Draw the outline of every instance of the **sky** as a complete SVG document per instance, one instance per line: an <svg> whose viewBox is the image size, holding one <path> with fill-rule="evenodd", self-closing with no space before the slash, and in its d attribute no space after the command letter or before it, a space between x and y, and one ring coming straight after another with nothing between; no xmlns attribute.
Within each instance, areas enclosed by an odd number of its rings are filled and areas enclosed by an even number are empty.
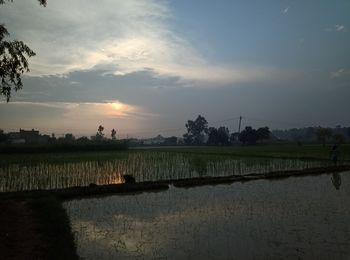
<svg viewBox="0 0 350 260"><path fill-rule="evenodd" d="M58 136L68 132L78 136L95 134L99 125L103 125L107 136L114 127L119 138L181 135L186 132L185 123L189 120L193 120L200 114L206 118L210 126L228 126L231 131L238 131L238 116L243 116L242 126L262 127L267 125L271 129L286 129L295 127L318 126L333 127L337 125L350 126L350 1L346 0L274 0L217 0L104 0L96 1L74 0L48 1L47 7L41 7L36 0L17 0L0 6L0 22L5 24L11 35L9 39L22 40L36 52L36 56L29 59L30 72L23 76L23 89L13 94L8 104L3 97L0 102L0 127L6 131L35 128L44 133L54 133Z"/></svg>

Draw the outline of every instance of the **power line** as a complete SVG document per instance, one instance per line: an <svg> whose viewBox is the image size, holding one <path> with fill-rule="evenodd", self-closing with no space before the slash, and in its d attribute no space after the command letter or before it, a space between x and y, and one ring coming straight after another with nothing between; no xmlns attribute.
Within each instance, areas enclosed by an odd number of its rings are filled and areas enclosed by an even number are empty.
<svg viewBox="0 0 350 260"><path fill-rule="evenodd" d="M249 121L255 121L262 122L273 123L289 126L301 126L301 124L300 123L292 122L280 121L264 119L258 118L245 117L243 118Z"/></svg>
<svg viewBox="0 0 350 260"><path fill-rule="evenodd" d="M217 121L212 122L211 124L215 124L218 123L231 121L239 119L241 117L232 117L234 118L230 118Z"/></svg>

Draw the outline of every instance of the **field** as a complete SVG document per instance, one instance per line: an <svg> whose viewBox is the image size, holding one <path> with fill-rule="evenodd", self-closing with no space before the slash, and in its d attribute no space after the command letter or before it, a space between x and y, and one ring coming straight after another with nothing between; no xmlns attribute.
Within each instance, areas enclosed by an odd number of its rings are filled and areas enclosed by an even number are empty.
<svg viewBox="0 0 350 260"><path fill-rule="evenodd" d="M286 144L283 145L270 145L248 146L224 146L220 147L214 146L215 147L208 146L204 147L182 147L177 149L174 147L166 148L168 147L161 147L153 148L159 151L165 151L186 153L197 154L205 154L218 155L229 156L252 157L280 158L317 159L328 160L329 158L331 148L330 144L324 147L321 145L300 145L302 146ZM345 144L340 147L340 160L350 160L350 144Z"/></svg>
<svg viewBox="0 0 350 260"><path fill-rule="evenodd" d="M215 146L199 146L195 147L191 146L181 146L169 147L165 146L155 147L137 147L131 148L127 151L120 151L72 152L59 152L27 154L2 154L0 158L0 165L11 163L27 163L50 162L59 163L74 162L96 160L100 161L118 158L125 158L127 154L135 152L144 152L155 151L177 153L203 154L229 156L252 157L286 158L300 158L329 159L329 155L331 148L330 144L324 147L320 145L302 145L304 146L290 145L272 145L250 146L223 146L219 147ZM350 160L350 144L343 144L340 148L341 159L346 160Z"/></svg>
<svg viewBox="0 0 350 260"><path fill-rule="evenodd" d="M325 234L330 225L337 228L331 231L331 236L340 243L338 257L349 256L348 243L350 226L346 220L350 214L344 207L348 202L347 190L349 172L335 173L350 164L350 145L343 145L340 149L340 156L337 170L329 159L330 148L317 145L277 145L273 146L200 147L164 147L134 148L126 151L58 152L26 154L3 154L0 159L0 196L3 207L2 219L6 220L7 226L16 225L15 219L8 218L6 211L14 207L11 201L34 214L34 223L41 223L34 232L41 232L46 241L51 241L56 225L62 227L58 242L66 250L60 250L55 243L48 242L46 255L76 259L72 238L74 234L78 255L87 259L106 258L183 258L212 254L212 258L229 258L235 256L253 258L260 254L277 259L285 252L291 257L318 257L322 251L333 252L330 248L332 242ZM167 190L169 183L177 187L189 187L194 179L212 182L211 177L241 180L240 176L258 176L248 180L267 178L275 173L292 175L299 172L317 174L318 169L334 169L333 174L276 181L258 180L251 182L238 182L225 185L199 187L188 189L171 187ZM130 194L126 196L113 196L75 200L74 197L105 193L142 191L157 189L165 191L158 193ZM132 175L137 182L145 182L145 186L122 185L125 174ZM315 222L322 226L322 231L317 232ZM303 247L304 243L317 243L313 246ZM252 247L259 237L261 245ZM12 243L22 243L20 238ZM311 225L313 232L307 231ZM235 247L229 246L233 240ZM180 180L186 181L178 186ZM284 237L284 231L290 234ZM62 208L63 203L66 213Z"/></svg>
<svg viewBox="0 0 350 260"><path fill-rule="evenodd" d="M0 191L15 191L64 188L76 186L115 184L123 182L123 175L133 175L137 182L194 178L212 176L212 177L249 174L255 173L260 174L277 171L298 170L321 167L330 165L329 156L330 147L312 146L255 146L239 147L177 147L173 148L161 147L149 149L133 149L128 151L86 152L71 153L11 154L2 156L0 160ZM350 157L350 146L343 146L341 151L340 164L345 163Z"/></svg>

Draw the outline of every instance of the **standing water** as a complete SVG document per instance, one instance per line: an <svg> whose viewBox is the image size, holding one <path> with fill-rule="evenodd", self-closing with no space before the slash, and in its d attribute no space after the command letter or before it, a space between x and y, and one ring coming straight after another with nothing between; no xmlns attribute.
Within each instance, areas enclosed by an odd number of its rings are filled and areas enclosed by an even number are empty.
<svg viewBox="0 0 350 260"><path fill-rule="evenodd" d="M350 259L350 171L339 174L334 174L269 181L265 180L227 185L208 186L185 189L171 188L167 191L158 193L148 193L69 201L64 204L70 218L77 245L79 255L85 259L152 259L156 258L169 259L290 259Z"/></svg>

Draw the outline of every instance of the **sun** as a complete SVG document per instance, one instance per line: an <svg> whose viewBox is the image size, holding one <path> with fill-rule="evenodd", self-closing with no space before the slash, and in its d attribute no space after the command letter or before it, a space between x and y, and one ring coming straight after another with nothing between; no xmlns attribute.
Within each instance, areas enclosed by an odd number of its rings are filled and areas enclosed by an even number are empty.
<svg viewBox="0 0 350 260"><path fill-rule="evenodd" d="M116 116L121 117L129 115L127 114L134 111L135 111L136 108L130 105L114 100L116 101L111 101L108 103L106 105L105 109L108 114L112 116Z"/></svg>
<svg viewBox="0 0 350 260"><path fill-rule="evenodd" d="M123 104L119 102L114 102L112 104L111 102L111 106L114 107L112 108L119 111L123 109Z"/></svg>

